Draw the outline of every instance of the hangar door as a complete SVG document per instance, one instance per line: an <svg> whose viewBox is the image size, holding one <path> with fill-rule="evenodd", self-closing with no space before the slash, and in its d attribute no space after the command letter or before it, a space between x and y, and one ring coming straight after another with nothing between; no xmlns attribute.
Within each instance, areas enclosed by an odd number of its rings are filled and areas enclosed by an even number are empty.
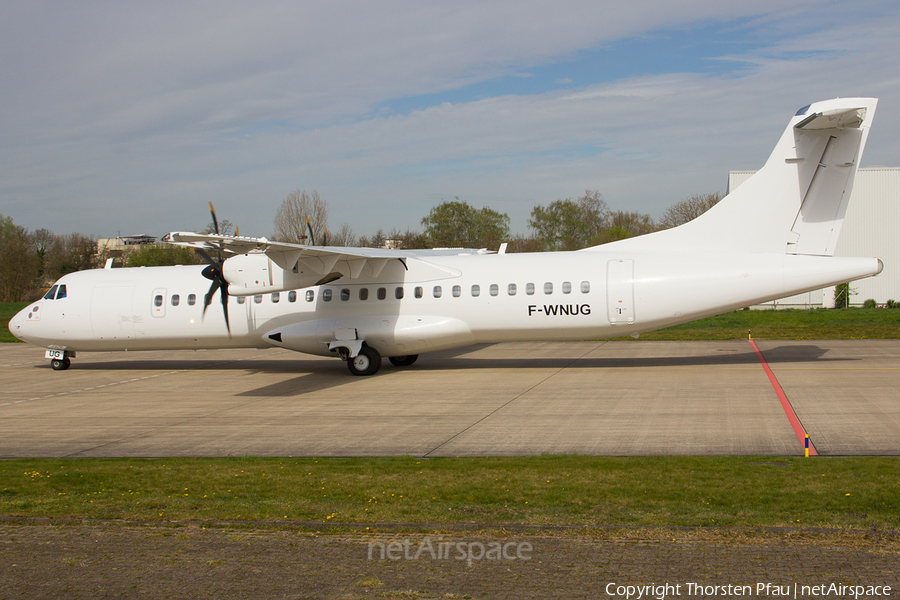
<svg viewBox="0 0 900 600"><path fill-rule="evenodd" d="M608 317L610 324L629 324L635 322L634 307L634 261L630 259L608 261L607 278L607 297Z"/></svg>

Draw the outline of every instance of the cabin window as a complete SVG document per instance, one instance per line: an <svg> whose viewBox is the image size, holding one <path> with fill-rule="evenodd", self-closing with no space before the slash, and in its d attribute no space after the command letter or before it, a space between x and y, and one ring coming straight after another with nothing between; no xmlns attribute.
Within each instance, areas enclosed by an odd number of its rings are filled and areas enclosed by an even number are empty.
<svg viewBox="0 0 900 600"><path fill-rule="evenodd" d="M180 301L180 297L178 294L174 294L171 298L171 304L173 307L177 307L179 305Z"/></svg>
<svg viewBox="0 0 900 600"><path fill-rule="evenodd" d="M159 308L163 306L163 296L161 295L156 295L154 299L154 305Z"/></svg>
<svg viewBox="0 0 900 600"><path fill-rule="evenodd" d="M244 304L246 301L246 297L240 296L238 297L237 298L237 303L240 305Z"/></svg>
<svg viewBox="0 0 900 600"><path fill-rule="evenodd" d="M322 300L325 302L330 302L332 298L332 290L330 289L324 289L322 293Z"/></svg>
<svg viewBox="0 0 900 600"><path fill-rule="evenodd" d="M471 288L471 296L476 297L480 296L480 285L476 284L473 284Z"/></svg>
<svg viewBox="0 0 900 600"><path fill-rule="evenodd" d="M188 297L187 301L189 306L194 306L196 303L196 295L191 293Z"/></svg>
<svg viewBox="0 0 900 600"><path fill-rule="evenodd" d="M440 286L434 286L433 290L433 294L434 298L441 298L442 294L442 287Z"/></svg>
<svg viewBox="0 0 900 600"><path fill-rule="evenodd" d="M402 287L396 287L395 290L395 298L399 300L404 298L404 288Z"/></svg>
<svg viewBox="0 0 900 600"><path fill-rule="evenodd" d="M315 297L315 292L312 290L307 290L305 294L305 298L307 302L313 302Z"/></svg>
<svg viewBox="0 0 900 600"><path fill-rule="evenodd" d="M67 294L66 289L66 285L64 284L60 284L57 292L56 299L61 299L66 298Z"/></svg>
<svg viewBox="0 0 900 600"><path fill-rule="evenodd" d="M278 303L280 300L280 292L276 292L271 294L271 302L274 303Z"/></svg>
<svg viewBox="0 0 900 600"><path fill-rule="evenodd" d="M515 296L517 292L517 287L515 283L512 283L508 284L508 295L513 296Z"/></svg>
<svg viewBox="0 0 900 600"><path fill-rule="evenodd" d="M350 297L350 293L349 289L341 289L340 293L340 297L341 301L349 301Z"/></svg>
<svg viewBox="0 0 900 600"><path fill-rule="evenodd" d="M385 300L386 298L386 288L381 287L383 288L377 288L376 295L378 300Z"/></svg>
<svg viewBox="0 0 900 600"><path fill-rule="evenodd" d="M590 292L590 282L588 281L582 281L580 286L581 292L586 294Z"/></svg>
<svg viewBox="0 0 900 600"><path fill-rule="evenodd" d="M364 301L368 299L368 288L360 288L359 293L359 300Z"/></svg>
<svg viewBox="0 0 900 600"><path fill-rule="evenodd" d="M562 285L562 293L565 294L570 294L572 290L572 287L571 282L565 281Z"/></svg>
<svg viewBox="0 0 900 600"><path fill-rule="evenodd" d="M529 295L534 295L535 291L535 287L533 283L527 283L526 286L526 294Z"/></svg>
<svg viewBox="0 0 900 600"><path fill-rule="evenodd" d="M52 300L55 299L57 290L58 289L58 285L53 285L44 296L44 299Z"/></svg>
<svg viewBox="0 0 900 600"><path fill-rule="evenodd" d="M496 284L491 284L490 289L490 295L493 296L497 296L499 292L499 286Z"/></svg>
<svg viewBox="0 0 900 600"><path fill-rule="evenodd" d="M553 284L550 282L546 282L543 287L543 291L545 295L549 295L553 293Z"/></svg>
<svg viewBox="0 0 900 600"><path fill-rule="evenodd" d="M296 302L297 298L297 292L292 290L288 292L288 301L291 303Z"/></svg>
<svg viewBox="0 0 900 600"><path fill-rule="evenodd" d="M255 295L254 298L254 303L258 304L262 303L263 296L261 294L259 295Z"/></svg>
<svg viewBox="0 0 900 600"><path fill-rule="evenodd" d="M414 295L416 299L420 299L423 298L424 292L423 288L419 286L416 286L414 290Z"/></svg>
<svg viewBox="0 0 900 600"><path fill-rule="evenodd" d="M453 297L460 297L461 295L461 286L457 285L454 285L452 289L452 293Z"/></svg>

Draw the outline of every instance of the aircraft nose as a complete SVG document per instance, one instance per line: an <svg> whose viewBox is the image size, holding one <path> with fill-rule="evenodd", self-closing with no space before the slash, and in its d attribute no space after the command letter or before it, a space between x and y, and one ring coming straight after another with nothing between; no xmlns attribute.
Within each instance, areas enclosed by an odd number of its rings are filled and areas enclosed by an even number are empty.
<svg viewBox="0 0 900 600"><path fill-rule="evenodd" d="M25 325L28 321L31 314L32 316L37 305L32 305L20 311L9 320L8 327L11 334L20 340L25 341L24 334Z"/></svg>

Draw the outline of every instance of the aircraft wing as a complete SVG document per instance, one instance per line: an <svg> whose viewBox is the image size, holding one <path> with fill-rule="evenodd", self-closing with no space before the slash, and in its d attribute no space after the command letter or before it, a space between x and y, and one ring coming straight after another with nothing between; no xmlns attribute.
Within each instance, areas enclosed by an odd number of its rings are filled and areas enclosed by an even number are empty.
<svg viewBox="0 0 900 600"><path fill-rule="evenodd" d="M378 273L389 259L398 259L405 263L405 259L414 258L426 260L430 257L466 255L479 255L493 253L485 249L449 248L404 250L348 247L316 246L270 241L264 237L259 238L188 232L171 232L162 237L162 242L208 250L217 249L235 254L245 254L253 252L265 253L271 260L283 269L290 270L300 260L318 272L328 272L338 261L346 261L350 267L351 279L355 279L364 266L369 262Z"/></svg>

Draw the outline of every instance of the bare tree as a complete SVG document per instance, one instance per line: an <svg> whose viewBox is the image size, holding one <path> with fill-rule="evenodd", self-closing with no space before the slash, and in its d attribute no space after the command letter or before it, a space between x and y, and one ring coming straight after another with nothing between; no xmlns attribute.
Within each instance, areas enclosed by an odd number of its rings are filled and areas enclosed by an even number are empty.
<svg viewBox="0 0 900 600"><path fill-rule="evenodd" d="M228 219L217 220L218 230L219 235L234 235L236 231L236 226ZM216 224L210 222L202 233L216 233Z"/></svg>
<svg viewBox="0 0 900 600"><path fill-rule="evenodd" d="M375 234L371 236L360 236L357 241L358 247L377 248L382 248L386 239L388 239L383 230L380 227Z"/></svg>
<svg viewBox="0 0 900 600"><path fill-rule="evenodd" d="M355 246L357 242L357 237L353 231L352 227L347 223L343 223L340 230L335 233L329 232L327 238L327 242L329 246L340 246L344 247Z"/></svg>
<svg viewBox="0 0 900 600"><path fill-rule="evenodd" d="M274 221L275 232L273 237L275 241L298 243L305 241L314 244L321 244L327 226L328 212L327 203L321 199L316 190L310 195L305 191L295 190L287 196L276 214ZM307 218L312 229L313 240L308 240L308 233Z"/></svg>
<svg viewBox="0 0 900 600"><path fill-rule="evenodd" d="M688 222L696 218L717 204L721 199L720 193L716 193L696 194L675 203L668 208L658 223L659 229L666 229L678 226Z"/></svg>

